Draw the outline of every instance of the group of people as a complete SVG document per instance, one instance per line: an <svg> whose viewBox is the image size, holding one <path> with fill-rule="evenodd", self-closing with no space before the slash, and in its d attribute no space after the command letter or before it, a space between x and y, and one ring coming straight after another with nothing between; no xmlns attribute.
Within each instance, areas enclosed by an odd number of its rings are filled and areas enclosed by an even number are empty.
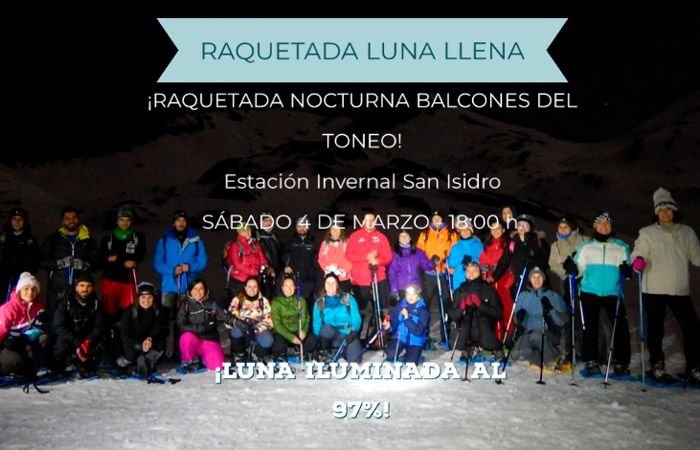
<svg viewBox="0 0 700 450"><path fill-rule="evenodd" d="M587 371L599 374L605 357L598 350L600 309L616 322L612 366L615 374L629 373L630 338L622 294L623 282L638 273L648 325L650 375L661 382L667 379L662 348L665 309L667 305L681 325L688 380L700 383L700 344L697 315L689 296L689 263L700 267L700 245L693 230L680 222L679 208L667 190L660 188L654 194L655 223L640 230L633 249L614 235L614 217L607 211L595 215L592 237L581 235L573 217L561 217L556 224L556 239L550 247L529 214L518 215L512 206L504 207L488 227L487 235L480 239L468 218L450 230L441 211L433 211L430 225L413 239L409 230L401 231L393 247L386 235L375 227L376 212L364 211L362 226L347 237L342 223L334 223L318 245L304 217L297 222L294 237L282 244L270 213L256 230L241 223L235 239L227 243L220 257L228 281L222 296L213 295L202 275L209 262L203 240L190 226L186 211L175 211L169 228L152 249L152 265L161 278L159 288L148 282L138 282L137 267L145 261L146 237L133 229L133 210L126 205L117 211L116 228L97 245L73 207L62 210L60 228L39 245L29 226L26 210L13 208L1 237L0 271L7 302L0 307L0 373L31 379L43 363L58 375L73 364L83 376L94 373L105 360L147 377L164 355L188 370L219 368L226 359L280 360L297 351L308 359L360 361L367 350L383 349L388 360L420 363L423 350L435 350L437 339L431 338L431 328L437 328L440 342L470 358L476 351L492 351L495 358L525 359L553 371L572 369L572 349L566 335L572 318L585 318L581 357ZM34 275L40 268L48 272L46 303L39 301L40 286ZM102 270L99 297L92 276ZM432 305L438 306L439 314L431 314Z"/></svg>

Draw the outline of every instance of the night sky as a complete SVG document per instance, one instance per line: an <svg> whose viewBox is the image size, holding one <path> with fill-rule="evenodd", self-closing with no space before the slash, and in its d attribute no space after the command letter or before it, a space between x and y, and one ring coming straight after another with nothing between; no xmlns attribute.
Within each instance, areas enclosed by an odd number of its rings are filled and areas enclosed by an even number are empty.
<svg viewBox="0 0 700 450"><path fill-rule="evenodd" d="M39 153L49 150L51 159L92 156L123 150L173 131L166 125L178 112L146 112L146 97L154 91L225 91L346 90L343 85L283 85L275 86L235 85L158 85L156 81L176 50L155 19L159 17L266 17L271 9L234 6L220 2L186 7L160 6L157 2L133 10L116 3L92 11L71 6L53 5L8 17L3 33L6 60L5 75L11 79L5 86L8 137L4 163L46 161ZM570 84L531 85L469 84L406 86L381 85L384 90L457 92L479 90L570 91L579 110L477 111L505 121L537 128L561 138L578 141L596 141L619 136L680 99L698 90L700 83L700 65L695 60L700 51L697 9L684 5L664 14L646 7L616 9L588 6L585 11L538 7L526 4L515 7L433 7L432 13L408 3L385 12L353 6L318 9L298 6L275 7L276 17L566 17L570 19L549 50ZM355 117L377 113L388 119L392 112L345 111L340 113ZM360 85L353 89L377 90L380 86Z"/></svg>

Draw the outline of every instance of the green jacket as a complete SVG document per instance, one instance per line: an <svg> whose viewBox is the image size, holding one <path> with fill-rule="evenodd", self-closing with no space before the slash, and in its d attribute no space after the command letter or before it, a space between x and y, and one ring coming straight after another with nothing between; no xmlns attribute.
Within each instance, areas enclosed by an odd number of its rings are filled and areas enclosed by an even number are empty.
<svg viewBox="0 0 700 450"><path fill-rule="evenodd" d="M272 319L274 326L273 331L280 335L291 342L298 333L299 329L298 320L298 305L300 302L301 308L301 321L303 332L308 333L310 322L310 316L308 312L306 302L303 298L298 302L296 296L290 297L279 296L274 299L271 306Z"/></svg>

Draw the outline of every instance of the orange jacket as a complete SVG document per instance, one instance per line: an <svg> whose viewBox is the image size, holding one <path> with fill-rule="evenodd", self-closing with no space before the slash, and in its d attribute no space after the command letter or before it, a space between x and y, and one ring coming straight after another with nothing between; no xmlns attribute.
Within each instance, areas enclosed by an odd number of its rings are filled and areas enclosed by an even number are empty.
<svg viewBox="0 0 700 450"><path fill-rule="evenodd" d="M425 230L421 232L416 243L416 247L424 251L429 260L436 254L439 260L437 267L440 272L444 272L444 262L452 246L460 240L454 231L450 231L446 225L437 231L432 225ZM434 274L434 270L427 272Z"/></svg>

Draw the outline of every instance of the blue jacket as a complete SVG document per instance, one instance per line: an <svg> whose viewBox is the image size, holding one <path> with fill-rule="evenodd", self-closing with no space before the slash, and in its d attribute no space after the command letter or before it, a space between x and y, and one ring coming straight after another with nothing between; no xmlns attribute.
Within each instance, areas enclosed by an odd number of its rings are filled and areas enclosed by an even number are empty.
<svg viewBox="0 0 700 450"><path fill-rule="evenodd" d="M618 295L620 276L619 266L624 262L630 262L630 246L619 239L610 238L607 242L601 242L595 239L583 242L578 248L574 259L582 279L580 287L581 291L602 297Z"/></svg>
<svg viewBox="0 0 700 450"><path fill-rule="evenodd" d="M200 273L204 271L207 266L207 256L204 245L199 236L190 227L186 231L186 238L181 246L171 227L164 236L160 238L154 248L153 267L161 276L161 293L183 293L187 291L187 283L198 277ZM174 273L175 267L184 263L189 264L190 272L182 275L180 281L180 287L178 291L178 278Z"/></svg>
<svg viewBox="0 0 700 450"><path fill-rule="evenodd" d="M452 247L447 261L451 269L454 269L452 287L454 292L466 279L465 272L462 262L465 256L470 256L472 261L479 263L480 256L483 251L483 244L478 238L474 236L468 239L461 239Z"/></svg>
<svg viewBox="0 0 700 450"><path fill-rule="evenodd" d="M344 292L342 295L326 296L318 298L315 303L313 313L313 333L319 337L321 328L325 324L333 327L343 334L348 334L352 331L358 332L361 330L362 322L357 303L353 296Z"/></svg>
<svg viewBox="0 0 700 450"><path fill-rule="evenodd" d="M388 331L388 334L396 333L395 337L402 343L412 346L418 346L422 347L425 343L430 320L430 314L426 304L422 298L414 304L410 304L405 298L395 306L391 314L391 326ZM399 312L405 307L409 315L408 319L404 319L403 315Z"/></svg>
<svg viewBox="0 0 700 450"><path fill-rule="evenodd" d="M519 310L526 310L525 320L523 325L527 331L542 330L543 312L541 302L542 297L546 297L549 299L553 309L550 315L554 323L560 327L565 325L568 309L560 295L552 290L533 289L523 290L519 298L515 311L516 315Z"/></svg>

